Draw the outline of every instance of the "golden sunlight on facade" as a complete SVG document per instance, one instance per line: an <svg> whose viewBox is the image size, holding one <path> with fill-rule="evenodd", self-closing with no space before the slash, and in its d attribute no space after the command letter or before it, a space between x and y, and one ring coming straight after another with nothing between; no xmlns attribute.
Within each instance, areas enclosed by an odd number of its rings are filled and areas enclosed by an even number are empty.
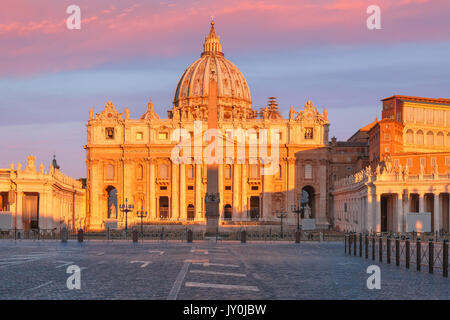
<svg viewBox="0 0 450 320"><path fill-rule="evenodd" d="M201 137L207 128L209 103L217 107L218 128L223 134L223 141L236 139L229 130L246 132L245 149L245 160L241 163L229 163L225 157L219 167L218 179L220 198L220 223L267 223L279 220L276 215L277 211L283 210L288 212L288 220L294 221L294 215L290 207L303 197L311 209L311 214L320 228L328 228L329 223L328 210L329 191L328 174L328 139L329 125L326 109L321 114L309 100L301 110L290 109L288 119L284 119L279 112L275 97L271 97L266 107L259 110L252 109L251 95L247 82L239 69L224 56L221 43L212 23L210 32L205 40L201 57L190 65L183 73L176 87L172 109L168 111L168 118L164 119L155 113L152 102L148 102L147 111L138 119L130 119L128 107L120 114L112 103L108 102L101 113L96 114L91 110L88 125L87 161L87 208L88 226L92 229L102 229L107 218L118 219L120 226L125 222L117 204L124 203L126 199L134 204L136 209L150 212L145 222L205 223L206 164L193 161L179 164L171 160L171 152L181 139L180 134L173 136L177 129L183 128L193 140L196 136L195 123L201 123ZM261 168L269 164L261 154L251 159L249 140L259 139L261 130L277 129L276 137L269 136L267 140L274 139L279 143L279 162L275 175L261 175ZM137 218L130 216L130 223L137 223ZM232 158L237 159L237 147Z"/></svg>

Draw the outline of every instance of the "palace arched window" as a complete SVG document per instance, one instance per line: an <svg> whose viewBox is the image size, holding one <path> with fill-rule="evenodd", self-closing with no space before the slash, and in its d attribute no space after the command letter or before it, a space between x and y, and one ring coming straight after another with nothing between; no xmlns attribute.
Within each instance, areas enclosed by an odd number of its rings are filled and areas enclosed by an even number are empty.
<svg viewBox="0 0 450 320"><path fill-rule="evenodd" d="M413 144L414 142L414 135L412 130L410 128L408 131L407 129L406 136L406 143L409 144Z"/></svg>
<svg viewBox="0 0 450 320"><path fill-rule="evenodd" d="M416 143L421 145L424 144L424 135L422 131L420 129L416 134Z"/></svg>
<svg viewBox="0 0 450 320"><path fill-rule="evenodd" d="M437 136L436 143L438 146L444 146L444 134L442 132L438 132Z"/></svg>
<svg viewBox="0 0 450 320"><path fill-rule="evenodd" d="M433 145L434 143L434 135L432 131L428 131L427 136L427 144L429 145Z"/></svg>

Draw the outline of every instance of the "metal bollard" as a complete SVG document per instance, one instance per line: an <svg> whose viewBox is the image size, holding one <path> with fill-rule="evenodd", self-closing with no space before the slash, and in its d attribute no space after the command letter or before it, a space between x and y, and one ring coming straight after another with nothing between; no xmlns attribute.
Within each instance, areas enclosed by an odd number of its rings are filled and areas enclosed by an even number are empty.
<svg viewBox="0 0 450 320"><path fill-rule="evenodd" d="M421 248L421 242L419 238L418 237L416 244L416 270L420 272L421 270L421 255L422 257Z"/></svg>
<svg viewBox="0 0 450 320"><path fill-rule="evenodd" d="M379 242L379 262L382 262L383 260L383 242L382 235L380 235Z"/></svg>
<svg viewBox="0 0 450 320"><path fill-rule="evenodd" d="M68 237L68 232L67 227L66 229L65 227L61 229L61 242L66 243L67 243Z"/></svg>
<svg viewBox="0 0 450 320"><path fill-rule="evenodd" d="M399 266L400 264L400 252L399 247L400 241L399 243L399 238L397 237L395 241L396 259L396 266Z"/></svg>
<svg viewBox="0 0 450 320"><path fill-rule="evenodd" d="M368 259L368 254L369 246L368 241L369 243L368 236L366 233L365 238L365 258Z"/></svg>
<svg viewBox="0 0 450 320"><path fill-rule="evenodd" d="M349 234L349 250L348 252L351 256L352 241L352 236L353 235Z"/></svg>
<svg viewBox="0 0 450 320"><path fill-rule="evenodd" d="M375 237L373 234L372 241L372 260L375 260L375 252L376 248L375 243Z"/></svg>
<svg viewBox="0 0 450 320"><path fill-rule="evenodd" d="M405 242L405 261L406 259L405 265L408 270L410 267L410 243L408 237Z"/></svg>
<svg viewBox="0 0 450 320"><path fill-rule="evenodd" d="M432 274L434 270L434 244L432 239L429 239L429 260L429 273L431 273Z"/></svg>
<svg viewBox="0 0 450 320"><path fill-rule="evenodd" d="M390 240L390 236L388 236L386 240L386 245L387 243L386 247L387 263L390 264L391 260L391 253Z"/></svg>
<svg viewBox="0 0 450 320"><path fill-rule="evenodd" d="M359 254L361 258L362 256L362 233L360 233L359 238Z"/></svg>
<svg viewBox="0 0 450 320"><path fill-rule="evenodd" d="M448 241L445 239L443 242L443 257L442 261L443 265L443 277L447 277L448 279L448 264L449 266L448 259Z"/></svg>
<svg viewBox="0 0 450 320"><path fill-rule="evenodd" d="M193 241L193 232L192 230L188 230L187 233L187 241L188 243L192 243Z"/></svg>
<svg viewBox="0 0 450 320"><path fill-rule="evenodd" d="M354 256L356 256L357 248L357 236L355 231L353 238L354 236L354 242L353 240L354 244Z"/></svg>
<svg viewBox="0 0 450 320"><path fill-rule="evenodd" d="M241 243L246 243L247 239L247 234L246 230L242 230L241 233Z"/></svg>
<svg viewBox="0 0 450 320"><path fill-rule="evenodd" d="M132 239L133 243L137 243L138 241L138 231L135 229L133 229L132 234Z"/></svg>
<svg viewBox="0 0 450 320"><path fill-rule="evenodd" d="M78 241L79 243L83 242L84 234L83 230L81 229L79 229L78 232Z"/></svg>
<svg viewBox="0 0 450 320"><path fill-rule="evenodd" d="M346 254L347 250L347 234L344 235L344 240L345 248L344 250L346 251L344 251Z"/></svg>

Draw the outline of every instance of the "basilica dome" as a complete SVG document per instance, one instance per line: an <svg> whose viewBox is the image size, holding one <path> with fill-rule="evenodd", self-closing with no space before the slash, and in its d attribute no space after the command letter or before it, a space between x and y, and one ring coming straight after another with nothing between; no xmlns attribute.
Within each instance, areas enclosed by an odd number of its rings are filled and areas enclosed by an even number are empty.
<svg viewBox="0 0 450 320"><path fill-rule="evenodd" d="M214 79L217 83L217 99L218 107L230 111L234 108L241 109L251 109L251 97L248 85L244 77L238 68L231 62L225 58L222 49L219 36L217 36L214 27L214 22L211 22L211 29L209 34L206 38L203 47L203 52L200 58L194 62L185 70L178 83L174 97L174 106L183 108L188 107L205 106L208 100L210 79Z"/></svg>

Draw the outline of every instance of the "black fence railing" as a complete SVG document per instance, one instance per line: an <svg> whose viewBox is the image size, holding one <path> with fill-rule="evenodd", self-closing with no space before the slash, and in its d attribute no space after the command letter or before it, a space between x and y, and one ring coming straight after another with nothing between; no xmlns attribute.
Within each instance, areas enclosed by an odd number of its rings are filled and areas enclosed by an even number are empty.
<svg viewBox="0 0 450 320"><path fill-rule="evenodd" d="M448 261L449 250L448 239L442 239L442 241L434 241L434 237L428 237L425 241L416 235L413 239L408 236L397 237L385 236L381 234L370 235L368 234L346 233L344 238L345 246L345 253L355 256L363 257L366 259L377 260L380 262L384 262L408 269L414 269L419 272L425 271L429 273L439 273L448 278L449 259Z"/></svg>
<svg viewBox="0 0 450 320"><path fill-rule="evenodd" d="M126 240L133 241L133 229L137 234L138 241L187 241L188 231L192 230L192 241L205 240L204 231L187 228L169 228L162 226L151 230L145 229L141 232L140 228L124 230L118 230L114 229L99 231L78 231L59 229L43 229L25 230L21 229L5 230L0 230L0 239L19 240L61 240L65 239L75 241L106 240L104 241ZM266 242L277 241L297 242L304 241L342 241L344 237L343 233L331 231L301 231L298 236L295 230L286 230L282 232L278 229L251 230L243 228L238 230L224 230L220 227L216 236L216 241L228 241L226 240L242 241L242 231L245 231L245 241L262 241Z"/></svg>

